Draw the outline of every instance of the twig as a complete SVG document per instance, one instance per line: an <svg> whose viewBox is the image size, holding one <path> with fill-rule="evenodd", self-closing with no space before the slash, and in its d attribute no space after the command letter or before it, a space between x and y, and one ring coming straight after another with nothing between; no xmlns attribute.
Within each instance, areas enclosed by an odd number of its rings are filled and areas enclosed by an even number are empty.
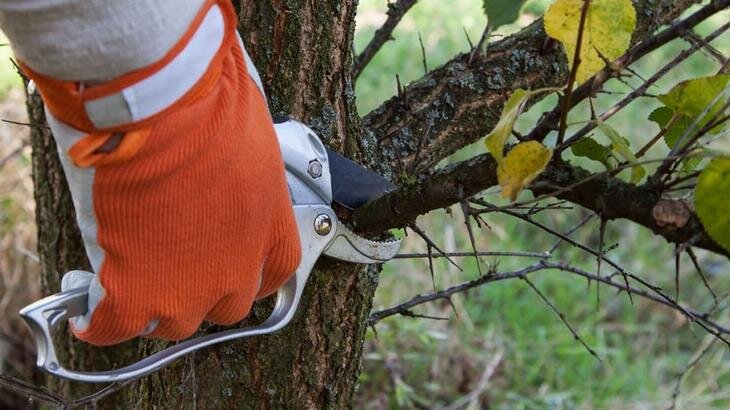
<svg viewBox="0 0 730 410"><path fill-rule="evenodd" d="M44 125L40 125L36 124L22 122L5 119L1 119L2 122L15 125L28 126L26 127L36 128L44 130L50 130L50 127Z"/></svg>
<svg viewBox="0 0 730 410"><path fill-rule="evenodd" d="M601 273L603 250L607 221L605 218L601 217L600 220L599 230L599 234L598 255L596 256L597 266L597 270L596 275L600 277ZM600 294L599 281L596 284L596 297L597 309L600 305ZM633 305L633 299L632 302Z"/></svg>
<svg viewBox="0 0 730 410"><path fill-rule="evenodd" d="M644 156L652 146L654 146L658 141L664 137L670 128L680 116L675 114L660 130L653 138L638 151L637 151L635 155L637 159L638 159Z"/></svg>
<svg viewBox="0 0 730 410"><path fill-rule="evenodd" d="M668 175L668 171L678 158L682 159L682 153L693 144L693 142L718 125L714 122L717 118L713 118L710 124L705 125L695 134L693 134L698 128L702 120L707 116L717 103L721 101L730 90L730 86L726 86L703 110L692 122L683 133L671 149L670 152L651 178L650 181L656 182L664 175ZM724 107L716 115L716 117L725 109L730 105L730 100L726 100Z"/></svg>
<svg viewBox="0 0 730 410"><path fill-rule="evenodd" d="M489 23L485 27L479 41L475 47L473 47L469 58L468 62L470 65L475 61L476 57L480 55L482 50L487 42L490 36L491 31L491 27Z"/></svg>
<svg viewBox="0 0 730 410"><path fill-rule="evenodd" d="M91 405L93 409L96 408L97 404L104 398L116 393L131 384L136 382L138 380L131 380L125 382L112 384L92 394L76 400L71 401L68 405L69 408L73 408Z"/></svg>
<svg viewBox="0 0 730 410"><path fill-rule="evenodd" d="M427 62L425 46L424 46L422 38L420 31L418 33L418 37L421 50L422 54L422 62L424 71L424 75L427 75L429 71Z"/></svg>
<svg viewBox="0 0 730 410"><path fill-rule="evenodd" d="M17 378L5 375L0 375L0 389L7 389L30 399L54 405L60 407L67 407L68 403L61 397L47 390L46 388L37 386Z"/></svg>
<svg viewBox="0 0 730 410"><path fill-rule="evenodd" d="M676 407L678 397L680 393L681 385L686 376L699 362L710 350L716 340L717 339L709 339L706 345L693 359L685 368L679 376L677 380L673 391L672 398L672 404L669 408L670 410L674 410Z"/></svg>
<svg viewBox="0 0 730 410"><path fill-rule="evenodd" d="M703 38L699 36L693 31L686 31L682 37L688 42L694 44L699 44L706 53L722 65L726 64L727 60L722 53L707 42Z"/></svg>
<svg viewBox="0 0 730 410"><path fill-rule="evenodd" d="M720 333L711 329L704 323L705 318L697 316L686 310L660 288L633 274L627 271L611 259L601 255L602 259L613 267L624 277L625 287L633 304L632 289L629 284L628 277L637 282L659 296L676 309L681 312L692 322L696 323L701 327L721 340L730 347L730 341L722 337ZM597 256L600 255L592 249L563 235L556 231L519 213L508 210L501 211L524 220L554 235L560 236L575 246L587 252ZM492 206L485 202L485 206Z"/></svg>
<svg viewBox="0 0 730 410"><path fill-rule="evenodd" d="M681 264L681 252L676 252L675 257L674 265L675 269L675 274L674 278L675 282L675 300L679 300L680 286L679 280ZM677 251L680 245L677 245Z"/></svg>
<svg viewBox="0 0 730 410"><path fill-rule="evenodd" d="M486 251L482 252L478 252L476 256L484 257L488 257L492 256L497 257L510 257L541 258L549 258L550 254L547 252L543 253L535 252L521 252L499 251ZM429 258L429 253L409 253L407 254L398 254L393 259L412 259ZM449 257L473 257L475 256L474 252L447 252L445 255ZM431 255L432 258L441 258L445 256L437 254L435 255Z"/></svg>
<svg viewBox="0 0 730 410"><path fill-rule="evenodd" d="M681 21L675 23L661 32L650 37L639 43L605 69L594 76L592 80L580 86L573 92L570 109L574 107L589 96L599 87L611 78L611 73L629 66L644 56L679 37L685 32L728 6L728 1L711 3ZM559 125L562 107L558 106L543 117L535 128L527 135L527 139L541 141L553 130ZM716 38L728 28L724 27L704 38L706 42L710 42ZM700 49L692 44L689 49L682 53L692 50L690 54ZM687 55L681 59L686 59Z"/></svg>
<svg viewBox="0 0 730 410"><path fill-rule="evenodd" d="M439 254L446 258L451 264L461 271L464 271L460 266L435 244L435 242L423 231L414 224L409 227L417 234L431 247L439 252Z"/></svg>
<svg viewBox="0 0 730 410"><path fill-rule="evenodd" d="M568 113L571 108L571 101L573 93L573 86L575 82L579 66L581 62L580 56L588 11L590 6L591 0L583 0L583 4L581 12L579 27L577 37L576 47L573 59L573 63L567 84L565 94L562 100L561 116L556 145L562 145L567 127L567 121Z"/></svg>
<svg viewBox="0 0 730 410"><path fill-rule="evenodd" d="M473 251L474 258L477 266L478 272L481 276L482 272L481 266L478 255L479 255L479 251L476 244L475 236L470 223L470 219L472 214L470 206L466 200L462 200L460 204L461 206L468 235Z"/></svg>
<svg viewBox="0 0 730 410"><path fill-rule="evenodd" d="M453 410L462 409L466 406L477 401L482 394L486 391L489 386L489 383L502 361L504 352L500 349L485 368L475 389L468 394L456 400L448 406L443 408L442 410Z"/></svg>
<svg viewBox="0 0 730 410"><path fill-rule="evenodd" d="M585 278L597 281L621 291L629 291L635 295L663 305L695 318L704 325L704 329L730 346L729 342L720 335L730 334L730 328L721 325L709 319L709 314L699 312L687 307L682 306L661 296L657 296L645 290L634 288L630 288L623 284L614 281L609 277L601 277L565 263L541 261L525 268L509 272L497 273L493 270L473 280L462 283L440 291L425 295L418 295L405 302L389 308L374 312L368 318L368 326L372 326L383 319L396 315L420 305L443 299L448 299L454 295L489 283L520 278L526 275L545 270L558 270Z"/></svg>
<svg viewBox="0 0 730 410"><path fill-rule="evenodd" d="M382 27L377 30L369 43L363 51L356 57L354 65L354 78L357 79L365 68L386 42L392 39L392 33L406 13L416 4L417 0L399 0L394 3L389 3L388 7L387 18Z"/></svg>
<svg viewBox="0 0 730 410"><path fill-rule="evenodd" d="M546 225L520 213L512 211L508 209L500 209L500 212L515 217L531 224L553 235L558 237L576 247L597 257L607 263L622 274L628 291L627 292L631 303L633 304L633 299L628 280L632 275L617 263L607 257L600 252L598 252L587 246L576 241L554 229L551 228ZM494 209L494 206L484 201L476 201L485 207Z"/></svg>
<svg viewBox="0 0 730 410"><path fill-rule="evenodd" d="M695 268L697 273L702 280L705 287L709 291L713 298L715 305L718 305L719 301L717 296L710 285L700 266L699 262L696 255L691 247L688 247L686 251L690 258Z"/></svg>
<svg viewBox="0 0 730 410"><path fill-rule="evenodd" d="M8 163L16 157L20 155L26 147L28 144L27 142L23 142L23 144L19 147L14 150L9 154L0 160L0 169L1 169Z"/></svg>
<svg viewBox="0 0 730 410"><path fill-rule="evenodd" d="M589 353L593 356L600 362L602 362L602 360L592 348L581 338L567 319L564 313L561 312L527 277L528 276L523 276L521 279L527 283L538 295L543 301L560 319L572 334L575 340L579 341Z"/></svg>
<svg viewBox="0 0 730 410"><path fill-rule="evenodd" d="M572 234L578 229L584 225L589 221L594 218L595 214L591 214L585 218L565 232L563 234L556 242L551 248L550 250L546 252L548 255L552 255L558 247L564 240L562 236L567 237Z"/></svg>
<svg viewBox="0 0 730 410"><path fill-rule="evenodd" d="M620 101L604 112L599 118L603 123L639 97L645 94L646 90L653 85L690 56L700 49L697 45L693 45L680 53L647 80L640 86ZM575 133L558 148L559 153L560 152L587 135L598 126L598 121L592 121ZM721 35L730 28L730 23L727 23L711 34L707 36L707 40L711 41Z"/></svg>

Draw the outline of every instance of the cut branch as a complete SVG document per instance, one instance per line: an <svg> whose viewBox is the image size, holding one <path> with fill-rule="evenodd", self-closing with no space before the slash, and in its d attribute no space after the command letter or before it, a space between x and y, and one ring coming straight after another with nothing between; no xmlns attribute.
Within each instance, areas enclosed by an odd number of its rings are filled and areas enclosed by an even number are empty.
<svg viewBox="0 0 730 410"><path fill-rule="evenodd" d="M648 228L671 243L680 244L687 243L729 257L730 253L710 238L694 212L688 210L689 216L684 226L663 225L654 218L653 210L663 199L659 192L645 186L635 186L607 174L595 175L566 163L550 165L531 189L536 195L551 194L559 190L557 197L582 206L598 213L607 219L627 219ZM483 154L472 159L448 167L432 175L419 184L405 187L382 197L358 209L353 216L354 224L360 232L375 233L386 229L407 226L419 216L432 210L446 207L459 202L465 197L473 196L497 184L496 161L488 154Z"/></svg>

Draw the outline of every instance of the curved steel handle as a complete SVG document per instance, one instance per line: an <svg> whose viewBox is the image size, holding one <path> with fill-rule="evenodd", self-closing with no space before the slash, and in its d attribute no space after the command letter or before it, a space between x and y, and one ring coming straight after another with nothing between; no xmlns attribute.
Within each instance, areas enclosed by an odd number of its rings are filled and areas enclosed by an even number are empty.
<svg viewBox="0 0 730 410"><path fill-rule="evenodd" d="M65 369L58 360L52 337L59 325L70 318L84 314L87 309L88 288L77 288L45 298L22 309L20 313L30 327L37 345L37 366L48 373L66 379L83 382L96 383L106 383L119 382L139 378L165 367L175 360L189 353L220 343L233 340L272 333L286 326L294 317L308 278L314 265L325 247L332 238L336 230L336 226L324 236L314 231L314 222L319 215L326 214L336 225L338 220L330 207L318 205L295 205L294 210L303 246L302 260L293 278L278 291L274 310L266 321L258 326L240 329L232 329L184 341L143 359L136 363L126 367L102 372L80 372Z"/></svg>

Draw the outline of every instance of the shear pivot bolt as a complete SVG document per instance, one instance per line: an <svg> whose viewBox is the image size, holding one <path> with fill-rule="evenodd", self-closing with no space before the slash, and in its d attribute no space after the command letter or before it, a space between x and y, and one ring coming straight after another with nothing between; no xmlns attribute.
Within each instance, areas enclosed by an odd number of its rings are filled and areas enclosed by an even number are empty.
<svg viewBox="0 0 730 410"><path fill-rule="evenodd" d="M316 159L309 162L308 171L309 175L314 179L320 178L322 176L323 170L322 164Z"/></svg>
<svg viewBox="0 0 730 410"><path fill-rule="evenodd" d="M326 236L331 232L332 228L332 220L329 215L325 214L320 214L315 218L314 225L315 231L321 236Z"/></svg>

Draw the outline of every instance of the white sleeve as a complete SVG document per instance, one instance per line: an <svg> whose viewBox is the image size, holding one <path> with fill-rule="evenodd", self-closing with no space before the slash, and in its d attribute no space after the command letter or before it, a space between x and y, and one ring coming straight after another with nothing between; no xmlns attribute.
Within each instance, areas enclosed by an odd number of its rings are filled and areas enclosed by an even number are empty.
<svg viewBox="0 0 730 410"><path fill-rule="evenodd" d="M183 35L203 5L204 0L0 0L0 27L9 39L16 56L35 71L63 80L74 81L106 81L151 64L161 59Z"/></svg>

